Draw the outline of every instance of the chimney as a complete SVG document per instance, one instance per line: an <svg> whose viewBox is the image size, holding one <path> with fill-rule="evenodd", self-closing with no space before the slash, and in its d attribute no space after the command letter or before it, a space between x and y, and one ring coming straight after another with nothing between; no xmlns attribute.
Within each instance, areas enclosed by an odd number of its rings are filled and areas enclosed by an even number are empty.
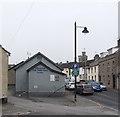
<svg viewBox="0 0 120 117"><path fill-rule="evenodd" d="M66 63L69 63L69 61L66 61Z"/></svg>
<svg viewBox="0 0 120 117"><path fill-rule="evenodd" d="M60 66L62 63L63 62L60 62Z"/></svg>
<svg viewBox="0 0 120 117"><path fill-rule="evenodd" d="M99 55L97 53L94 57L94 59L95 61L99 59Z"/></svg>

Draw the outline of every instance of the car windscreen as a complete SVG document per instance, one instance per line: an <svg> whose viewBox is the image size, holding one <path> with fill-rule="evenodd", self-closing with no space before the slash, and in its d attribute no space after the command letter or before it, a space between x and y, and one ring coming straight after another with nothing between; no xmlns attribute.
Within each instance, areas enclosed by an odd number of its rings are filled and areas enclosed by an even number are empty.
<svg viewBox="0 0 120 117"><path fill-rule="evenodd" d="M91 83L92 86L98 86L100 84L98 83Z"/></svg>

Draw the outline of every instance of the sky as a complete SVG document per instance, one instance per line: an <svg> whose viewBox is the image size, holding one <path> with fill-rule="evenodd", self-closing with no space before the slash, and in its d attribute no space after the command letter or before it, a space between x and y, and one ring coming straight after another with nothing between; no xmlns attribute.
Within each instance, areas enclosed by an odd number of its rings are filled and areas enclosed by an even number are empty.
<svg viewBox="0 0 120 117"><path fill-rule="evenodd" d="M84 26L88 28L89 32L87 35L82 33L83 28L77 28L77 56L81 54L84 50L88 56L88 59L93 59L94 55L102 52L106 52L108 49L117 45L118 35L118 0L8 0L1 0L0 3L0 44L7 50L12 54L9 59L9 63L16 64L32 56L38 52L42 53L56 63L70 61L68 62L74 61L74 24L76 20L77 26Z"/></svg>

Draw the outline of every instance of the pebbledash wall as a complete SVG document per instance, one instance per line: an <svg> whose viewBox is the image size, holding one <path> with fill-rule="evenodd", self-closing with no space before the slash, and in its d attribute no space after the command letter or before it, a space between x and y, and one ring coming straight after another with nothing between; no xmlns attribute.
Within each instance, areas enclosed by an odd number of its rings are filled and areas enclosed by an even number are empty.
<svg viewBox="0 0 120 117"><path fill-rule="evenodd" d="M6 103L7 102L8 92L8 61L10 54L9 52L2 47L2 45L0 45L0 99L2 99L3 104L5 102Z"/></svg>
<svg viewBox="0 0 120 117"><path fill-rule="evenodd" d="M52 92L55 95L63 95L65 91L64 84L64 75L66 75L62 73L62 69L57 66L55 66L57 65L45 56L39 52L40 53L38 53L24 62L22 65L17 68L16 69L16 93L26 92L30 95L35 96L44 95L48 95L46 96L52 95Z"/></svg>
<svg viewBox="0 0 120 117"><path fill-rule="evenodd" d="M120 0L118 3L118 40L119 38L118 43L118 50L119 48L118 53L118 72L120 75ZM119 77L120 77L120 76L119 75Z"/></svg>

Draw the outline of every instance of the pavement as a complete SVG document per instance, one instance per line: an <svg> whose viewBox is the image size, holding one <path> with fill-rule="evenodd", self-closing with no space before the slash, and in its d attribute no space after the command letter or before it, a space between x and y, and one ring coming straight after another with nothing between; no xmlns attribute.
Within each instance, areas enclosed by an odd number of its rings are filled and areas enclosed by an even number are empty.
<svg viewBox="0 0 120 117"><path fill-rule="evenodd" d="M39 98L31 97L32 98L24 97L20 96L18 97L11 95L9 95L8 99L8 103L3 105L3 110L2 108L3 115L118 115L118 111L112 109L108 107L106 107L100 104L90 100L83 98L78 95L77 96L77 102L74 102L74 96L72 92L68 91L66 91L65 96L61 97L37 97Z"/></svg>

